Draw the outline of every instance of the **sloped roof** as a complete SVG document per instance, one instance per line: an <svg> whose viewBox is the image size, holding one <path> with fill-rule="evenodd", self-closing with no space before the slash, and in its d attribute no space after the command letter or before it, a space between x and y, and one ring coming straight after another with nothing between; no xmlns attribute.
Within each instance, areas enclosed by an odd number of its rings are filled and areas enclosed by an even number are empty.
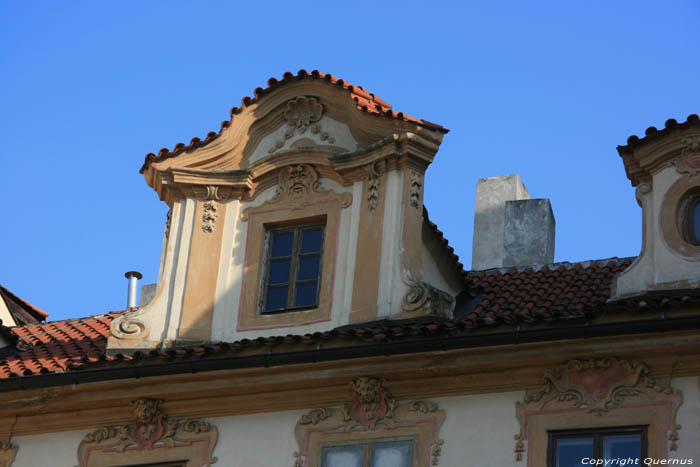
<svg viewBox="0 0 700 467"><path fill-rule="evenodd" d="M218 132L209 132L204 139L197 137L192 138L189 144L177 143L172 150L162 147L157 154L151 153L146 155L144 163L140 170L142 173L151 162L158 161L175 156L183 152L205 146L220 136L222 132L232 124L236 115L241 113L245 108L257 102L265 95L280 87L293 82L308 79L323 80L348 91L350 97L355 103L358 110L374 115L412 122L428 128L446 133L450 131L440 125L421 119L415 118L401 112L395 112L390 104L362 87L353 85L330 74L325 74L317 70L310 72L302 69L298 71L296 75L290 72L285 72L281 80L272 77L267 80L267 87L263 88L259 87L255 89L253 97L246 96L241 101L241 106L230 108L230 120L224 120Z"/></svg>
<svg viewBox="0 0 700 467"><path fill-rule="evenodd" d="M16 324L23 325L42 322L48 318L48 313L42 310L17 296L1 285L0 286L0 300L3 300Z"/></svg>
<svg viewBox="0 0 700 467"><path fill-rule="evenodd" d="M663 129L659 130L656 127L652 126L646 129L645 136L641 137L641 138L635 135L630 136L627 140L627 145L620 145L617 149L620 154L631 152L635 148L641 146L665 136L675 129L684 129L696 126L700 127L700 117L696 114L692 114L687 117L685 122L679 123L674 119L670 119L666 121Z"/></svg>
<svg viewBox="0 0 700 467"><path fill-rule="evenodd" d="M89 369L96 364L100 367L147 361L154 364L185 360L215 359L249 354L256 349L268 355L274 355L273 347L286 345L309 350L335 343L346 349L368 344L423 340L438 338L455 339L477 331L497 330L498 325L549 323L551 327L565 328L574 320L594 317L604 313L633 313L650 309L665 309L676 305L700 304L700 289L672 292L658 292L615 303L609 303L610 286L615 275L628 267L633 258L613 258L605 260L555 264L533 267L468 272L469 298L459 303L452 320L427 317L411 320L384 320L340 327L330 331L311 334L278 336L184 348L138 352L133 355L106 355L106 346L110 322L119 312L85 318L9 328L17 340L16 346L0 350L0 381L19 377ZM632 322L635 316L626 315Z"/></svg>

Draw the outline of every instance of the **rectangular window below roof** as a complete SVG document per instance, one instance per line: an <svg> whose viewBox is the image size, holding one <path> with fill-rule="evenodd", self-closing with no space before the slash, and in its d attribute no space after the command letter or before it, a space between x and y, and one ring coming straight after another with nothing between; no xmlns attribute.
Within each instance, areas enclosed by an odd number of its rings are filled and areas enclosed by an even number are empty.
<svg viewBox="0 0 700 467"><path fill-rule="evenodd" d="M264 271L258 310L263 314L308 309L318 307L324 233L324 224L307 224L298 226L267 229L266 234Z"/></svg>
<svg viewBox="0 0 700 467"><path fill-rule="evenodd" d="M555 431L549 432L548 458L547 467L579 467L587 463L591 459L607 461L607 465L641 465L643 460L647 455L647 427L636 427L606 428L596 429Z"/></svg>
<svg viewBox="0 0 700 467"><path fill-rule="evenodd" d="M391 441L357 444L353 444L323 447L321 457L321 467L409 467L413 465L413 446L414 442L410 439L405 441Z"/></svg>

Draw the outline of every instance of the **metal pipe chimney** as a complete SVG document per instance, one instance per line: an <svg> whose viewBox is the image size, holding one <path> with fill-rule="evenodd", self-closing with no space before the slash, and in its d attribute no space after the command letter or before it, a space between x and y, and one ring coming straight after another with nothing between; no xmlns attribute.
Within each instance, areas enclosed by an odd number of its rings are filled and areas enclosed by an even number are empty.
<svg viewBox="0 0 700 467"><path fill-rule="evenodd" d="M130 271L125 273L125 277L129 280L128 286L127 305L127 309L136 307L137 305L138 281L143 277L141 273L136 271Z"/></svg>

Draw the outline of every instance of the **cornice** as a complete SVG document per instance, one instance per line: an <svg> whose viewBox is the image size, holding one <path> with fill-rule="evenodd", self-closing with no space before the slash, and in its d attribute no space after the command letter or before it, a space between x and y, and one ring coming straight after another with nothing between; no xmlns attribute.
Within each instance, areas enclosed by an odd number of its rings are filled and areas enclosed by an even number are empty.
<svg viewBox="0 0 700 467"><path fill-rule="evenodd" d="M152 376L126 380L0 393L0 419L9 421L0 425L9 430L15 417L13 436L82 429L129 423L128 405L134 394L147 398L162 399L164 409L175 418L196 418L306 409L312 407L340 405L346 398L348 381L368 373L387 379L392 394L403 399L413 399L532 390L540 386L545 369L576 358L602 358L607 356L643 360L653 367L658 378L700 375L700 335L690 332L672 334L624 336L612 341L609 337L494 347L420 353L257 368L244 368L188 374ZM160 363L164 369L169 363Z"/></svg>
<svg viewBox="0 0 700 467"><path fill-rule="evenodd" d="M210 171L181 167L171 167L161 171L155 168L156 174L156 189L161 199L171 206L174 200L183 197L223 200L230 199L242 199L253 189L254 185L251 174L249 170L222 170ZM217 191L214 195L212 190Z"/></svg>

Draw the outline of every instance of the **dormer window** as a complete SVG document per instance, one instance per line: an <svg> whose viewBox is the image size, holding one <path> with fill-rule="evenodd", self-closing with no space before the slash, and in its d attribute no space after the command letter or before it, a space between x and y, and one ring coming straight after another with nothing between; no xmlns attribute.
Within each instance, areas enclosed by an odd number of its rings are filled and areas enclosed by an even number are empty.
<svg viewBox="0 0 700 467"><path fill-rule="evenodd" d="M307 224L293 227L267 229L266 236L266 249L265 269L261 286L260 313L274 313L314 308L318 306L320 285L324 230L324 226L319 224Z"/></svg>
<svg viewBox="0 0 700 467"><path fill-rule="evenodd" d="M690 244L700 246L700 195L697 191L687 198L683 211L683 232L684 240Z"/></svg>

